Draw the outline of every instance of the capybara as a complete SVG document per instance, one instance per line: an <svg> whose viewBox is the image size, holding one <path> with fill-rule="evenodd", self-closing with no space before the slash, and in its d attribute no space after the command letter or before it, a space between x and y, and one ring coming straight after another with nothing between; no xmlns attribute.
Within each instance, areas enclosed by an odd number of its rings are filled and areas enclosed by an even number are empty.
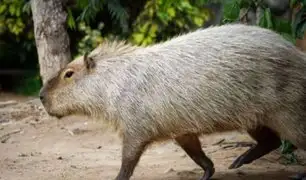
<svg viewBox="0 0 306 180"><path fill-rule="evenodd" d="M211 178L215 171L213 162L206 156L201 147L198 135L229 131L241 131L246 132L257 141L257 145L253 147L234 161L230 168L237 168L263 156L279 147L281 143L280 139L287 139L297 147L306 150L306 55L281 36L273 31L256 26L240 24L227 24L194 31L176 36L166 41L143 47L134 46L128 43L109 42L99 47L92 52L71 62L57 73L45 83L40 92L40 98L47 112L51 115L59 118L70 115L84 115L101 120L117 131L123 142L121 169L116 178L118 180L128 180L132 175L144 150L153 142L170 139L174 139L185 151L205 172L201 179L206 180Z"/></svg>

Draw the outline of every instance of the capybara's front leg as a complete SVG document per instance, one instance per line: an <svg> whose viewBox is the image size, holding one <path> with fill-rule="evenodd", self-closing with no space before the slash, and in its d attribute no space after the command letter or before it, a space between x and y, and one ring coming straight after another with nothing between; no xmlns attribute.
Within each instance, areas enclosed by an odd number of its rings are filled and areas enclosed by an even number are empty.
<svg viewBox="0 0 306 180"><path fill-rule="evenodd" d="M213 162L206 156L201 147L201 144L197 135L193 134L188 134L186 135L180 136L174 139L176 140L176 141L195 163L201 167L205 172L201 180L209 180L212 175L213 175L215 171Z"/></svg>
<svg viewBox="0 0 306 180"><path fill-rule="evenodd" d="M128 135L124 135L123 138L122 155L122 159L120 171L117 176L116 179L117 180L129 180L130 178L133 174L135 168L145 148L149 143L146 141L141 141L139 137L135 137Z"/></svg>

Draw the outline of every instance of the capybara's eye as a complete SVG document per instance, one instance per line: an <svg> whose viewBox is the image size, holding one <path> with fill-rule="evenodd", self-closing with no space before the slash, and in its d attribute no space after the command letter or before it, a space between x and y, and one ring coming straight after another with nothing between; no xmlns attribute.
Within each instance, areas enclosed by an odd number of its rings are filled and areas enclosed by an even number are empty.
<svg viewBox="0 0 306 180"><path fill-rule="evenodd" d="M64 78L71 78L74 73L72 70L70 70L66 72Z"/></svg>

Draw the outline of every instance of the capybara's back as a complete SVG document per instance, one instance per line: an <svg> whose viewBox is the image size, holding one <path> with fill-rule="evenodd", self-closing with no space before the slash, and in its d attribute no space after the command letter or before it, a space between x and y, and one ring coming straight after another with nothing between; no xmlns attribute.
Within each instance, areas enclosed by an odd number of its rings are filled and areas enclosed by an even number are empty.
<svg viewBox="0 0 306 180"><path fill-rule="evenodd" d="M135 130L140 136L179 135L190 132L201 133L208 133L240 129L244 130L251 129L258 125L268 126L288 137L295 133L305 134L306 129L300 127L306 124L304 117L306 112L303 108L306 101L306 62L305 55L296 49L291 43L286 41L277 34L254 26L234 25L224 26L201 30L185 35L164 43L155 45L123 56L110 58L109 61L97 61L98 69L104 69L107 63L112 72L96 75L115 89L106 97L109 106L119 114L118 119L131 131ZM302 118L293 118L298 116Z"/></svg>
<svg viewBox="0 0 306 180"><path fill-rule="evenodd" d="M121 130L124 140L123 157L126 150L130 152L132 147L139 150L133 150L137 162L138 154L146 145L155 140L167 138L175 138L182 147L187 146L186 135L195 142L193 135L234 130L245 130L255 139L262 144L262 139L271 140L271 147L265 149L266 153L279 145L279 137L289 140L299 147L306 150L306 75L306 56L294 46L279 35L269 30L253 26L233 24L199 30L179 36L165 42L142 48L134 48L130 51L107 56L91 55L84 57L84 63L70 63L65 69L61 71L44 86L41 92L44 105L49 114L60 117L78 113L101 118ZM133 169L124 166L128 161L123 159L123 164L118 179L125 179ZM249 162L259 157L258 153L253 153L242 162L236 163L236 166ZM213 173L211 166L205 159L206 164L202 166L210 171L204 178L210 177ZM134 161L128 163L131 167L135 165ZM188 148L183 148L188 152Z"/></svg>

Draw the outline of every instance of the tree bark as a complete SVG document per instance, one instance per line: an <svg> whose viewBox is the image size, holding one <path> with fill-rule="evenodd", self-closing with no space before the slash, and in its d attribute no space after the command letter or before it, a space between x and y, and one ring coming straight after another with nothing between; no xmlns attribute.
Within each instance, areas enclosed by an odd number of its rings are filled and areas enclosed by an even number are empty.
<svg viewBox="0 0 306 180"><path fill-rule="evenodd" d="M71 59L70 46L70 42L68 34L66 28L66 22L67 14L64 9L64 0L31 0L31 6L34 25L34 29L35 39L39 61L40 70L40 74L42 79L43 84L55 73L65 66Z"/></svg>

